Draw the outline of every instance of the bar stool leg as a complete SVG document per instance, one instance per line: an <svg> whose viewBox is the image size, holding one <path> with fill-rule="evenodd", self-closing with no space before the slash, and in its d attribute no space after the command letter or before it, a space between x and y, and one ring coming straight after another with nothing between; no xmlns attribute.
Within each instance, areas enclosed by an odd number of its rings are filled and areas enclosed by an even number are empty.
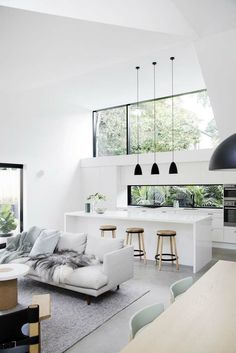
<svg viewBox="0 0 236 353"><path fill-rule="evenodd" d="M141 261L142 258L141 253L142 249L141 242L141 235L142 234L138 233L138 238L139 248L140 256L139 257Z"/></svg>
<svg viewBox="0 0 236 353"><path fill-rule="evenodd" d="M142 232L141 237L141 242L142 248L144 255L143 254L144 258L144 263L146 264L147 263L146 256L146 252L144 242L144 236Z"/></svg>
<svg viewBox="0 0 236 353"><path fill-rule="evenodd" d="M129 234L130 238L130 244L128 245L132 245L132 234Z"/></svg>
<svg viewBox="0 0 236 353"><path fill-rule="evenodd" d="M159 265L158 268L160 272L162 264L162 259L163 245L163 237L160 237L160 250L159 255L160 253L159 260Z"/></svg>
<svg viewBox="0 0 236 353"><path fill-rule="evenodd" d="M169 238L170 242L170 246L171 254L173 254L173 248L172 237ZM174 261L172 261L171 263L173 266L174 262Z"/></svg>
<svg viewBox="0 0 236 353"><path fill-rule="evenodd" d="M112 238L116 238L116 231L114 230L112 230Z"/></svg>
<svg viewBox="0 0 236 353"><path fill-rule="evenodd" d="M179 270L179 266L178 257L176 243L175 237L173 237L173 243L174 249L176 260L176 269Z"/></svg>
<svg viewBox="0 0 236 353"><path fill-rule="evenodd" d="M157 256L159 252L160 240L159 234L157 237L157 241L156 256ZM156 267L158 262L157 258L155 258L155 259L156 263Z"/></svg>

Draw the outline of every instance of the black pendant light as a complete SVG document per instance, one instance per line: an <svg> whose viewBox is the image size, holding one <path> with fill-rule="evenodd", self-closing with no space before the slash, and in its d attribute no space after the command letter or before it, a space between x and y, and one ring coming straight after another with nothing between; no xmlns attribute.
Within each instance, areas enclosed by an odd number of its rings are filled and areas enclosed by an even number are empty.
<svg viewBox="0 0 236 353"><path fill-rule="evenodd" d="M153 80L154 86L154 93L153 108L153 112L154 130L154 162L151 169L151 173L152 175L156 175L159 174L159 170L158 166L156 162L156 100L155 102L156 96L156 62L153 62L153 68L154 82Z"/></svg>
<svg viewBox="0 0 236 353"><path fill-rule="evenodd" d="M169 174L177 174L178 172L178 170L175 162L174 161L174 126L174 105L173 88L173 62L175 58L174 57L170 57L171 63L172 81L172 91L171 104L171 108L172 126L172 161L169 168Z"/></svg>
<svg viewBox="0 0 236 353"><path fill-rule="evenodd" d="M213 154L210 160L209 166L209 170L217 170L232 169L236 169L236 133L230 136L218 145Z"/></svg>
<svg viewBox="0 0 236 353"><path fill-rule="evenodd" d="M140 67L138 66L136 67L137 77L137 96L136 111L136 115L137 133L137 163L135 167L134 174L135 175L142 175L142 171L141 167L139 163L139 154L140 150L139 139L139 114L140 116L139 107L139 71Z"/></svg>

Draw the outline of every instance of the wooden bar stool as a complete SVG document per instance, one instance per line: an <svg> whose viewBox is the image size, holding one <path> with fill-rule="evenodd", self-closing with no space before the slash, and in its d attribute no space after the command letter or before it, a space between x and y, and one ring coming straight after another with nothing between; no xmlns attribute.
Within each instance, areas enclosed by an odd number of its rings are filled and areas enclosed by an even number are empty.
<svg viewBox="0 0 236 353"><path fill-rule="evenodd" d="M143 256L144 260L144 261L146 265L146 252L144 242L144 229L142 228L132 227L134 228L127 228L126 231L126 245L132 245L132 239L133 235L137 235L138 237L138 239L139 249L134 249L134 256L136 257L140 257L140 261Z"/></svg>
<svg viewBox="0 0 236 353"><path fill-rule="evenodd" d="M157 243L157 247L155 259L156 259L156 264L157 266L157 261L159 262L159 266L158 267L160 271L161 269L162 261L172 262L172 265L176 260L176 269L179 270L179 267L177 250L175 238L176 236L176 231L172 230L161 230L157 231L157 238L158 236ZM163 239L165 238L169 238L170 244L170 253L163 253ZM167 257L168 258L163 258L163 256Z"/></svg>
<svg viewBox="0 0 236 353"><path fill-rule="evenodd" d="M112 238L116 238L116 231L117 227L113 225L101 225L99 229L101 230L101 237L104 237L105 233L105 232L110 231L112 232Z"/></svg>

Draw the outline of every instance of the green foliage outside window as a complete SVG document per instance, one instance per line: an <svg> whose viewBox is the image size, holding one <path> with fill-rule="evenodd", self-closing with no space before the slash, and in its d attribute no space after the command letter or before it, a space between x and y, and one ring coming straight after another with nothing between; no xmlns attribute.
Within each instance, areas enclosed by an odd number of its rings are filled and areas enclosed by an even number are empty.
<svg viewBox="0 0 236 353"><path fill-rule="evenodd" d="M222 207L223 203L223 185L152 185L154 186L146 185L141 186L130 186L130 205L151 206L173 206L174 201L178 200L180 207Z"/></svg>
<svg viewBox="0 0 236 353"><path fill-rule="evenodd" d="M175 137L174 150L185 150L214 147L218 140L218 132L213 114L211 108L208 96L206 91L201 91L174 97L174 135ZM96 139L96 156L103 156L127 154L127 130L129 134L129 153L137 153L138 149L137 142L137 125L136 104L132 104L128 106L128 117L129 125L127 127L126 106L103 110L95 113ZM154 147L154 101L142 102L139 105L139 151L142 153L152 152L156 150L158 152L166 152L172 150L172 138L171 99L169 98L155 100L156 112L156 144Z"/></svg>

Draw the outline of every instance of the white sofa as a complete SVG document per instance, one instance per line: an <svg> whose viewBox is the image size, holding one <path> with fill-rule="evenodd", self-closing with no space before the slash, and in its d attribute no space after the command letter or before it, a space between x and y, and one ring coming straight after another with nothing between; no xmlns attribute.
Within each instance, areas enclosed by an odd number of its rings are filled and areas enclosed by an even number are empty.
<svg viewBox="0 0 236 353"><path fill-rule="evenodd" d="M28 276L32 279L88 295L87 296L87 303L90 304L91 296L96 297L103 293L115 288L119 288L119 285L133 277L133 246L124 246L122 238L110 239L88 236L85 234L61 233L57 247L60 250L75 250L80 253L91 254L98 256L101 262L100 264L81 267L69 272L63 279L64 280L56 283L52 281L48 281L38 275L36 271L31 268ZM27 258L19 258L12 262L24 263L29 259Z"/></svg>

